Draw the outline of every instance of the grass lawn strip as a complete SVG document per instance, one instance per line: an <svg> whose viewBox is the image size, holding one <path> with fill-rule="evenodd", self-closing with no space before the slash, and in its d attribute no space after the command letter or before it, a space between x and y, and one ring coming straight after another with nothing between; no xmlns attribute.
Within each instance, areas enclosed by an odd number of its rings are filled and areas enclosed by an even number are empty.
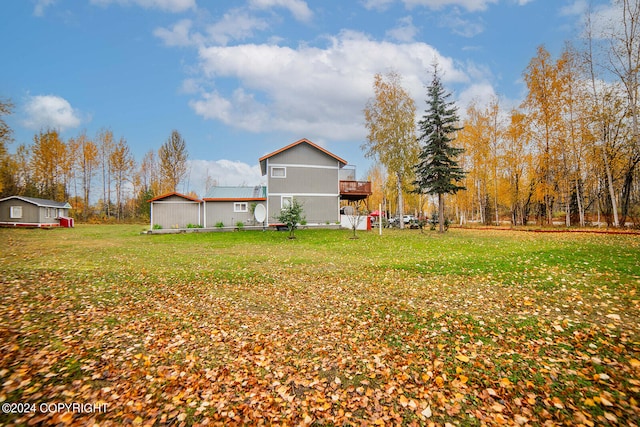
<svg viewBox="0 0 640 427"><path fill-rule="evenodd" d="M54 413L1 414L3 423L130 424L319 424L493 425L508 424L613 425L638 423L640 382L640 339L638 334L640 269L639 238L624 235L540 234L455 230L444 236L408 230L384 234L361 233L355 242L346 231L302 230L294 242L279 233L226 233L141 236L135 226L80 226L72 230L1 230L0 272L3 295L0 306L0 373L2 402L63 402L106 403L108 410L102 414Z"/></svg>

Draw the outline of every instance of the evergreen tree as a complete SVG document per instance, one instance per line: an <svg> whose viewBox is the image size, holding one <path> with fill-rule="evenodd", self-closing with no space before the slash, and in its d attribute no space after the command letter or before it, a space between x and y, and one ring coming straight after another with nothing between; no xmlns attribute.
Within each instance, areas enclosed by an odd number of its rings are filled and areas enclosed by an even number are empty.
<svg viewBox="0 0 640 427"><path fill-rule="evenodd" d="M457 131L463 129L458 124L457 108L454 102L448 100L450 94L445 91L440 78L437 65L434 65L433 79L427 90L427 108L423 117L419 122L419 133L418 142L422 145L418 163L415 167L416 177L414 184L418 193L437 194L439 211L438 217L439 225L439 232L445 232L444 201L444 194L454 194L465 187L457 183L464 179L466 174L455 159L465 150L451 146Z"/></svg>

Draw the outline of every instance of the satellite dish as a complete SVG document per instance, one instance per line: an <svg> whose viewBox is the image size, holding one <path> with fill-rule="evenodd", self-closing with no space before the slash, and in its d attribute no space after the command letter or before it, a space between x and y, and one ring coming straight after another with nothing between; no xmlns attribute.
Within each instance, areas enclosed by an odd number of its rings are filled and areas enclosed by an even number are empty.
<svg viewBox="0 0 640 427"><path fill-rule="evenodd" d="M256 221L260 223L264 222L266 218L266 209L264 205L262 204L257 204L254 210L254 216Z"/></svg>

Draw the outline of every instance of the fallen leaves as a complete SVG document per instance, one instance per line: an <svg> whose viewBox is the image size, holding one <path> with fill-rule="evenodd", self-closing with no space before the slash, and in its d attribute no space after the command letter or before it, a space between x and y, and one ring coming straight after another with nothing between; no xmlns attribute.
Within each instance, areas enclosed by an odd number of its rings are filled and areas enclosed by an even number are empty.
<svg viewBox="0 0 640 427"><path fill-rule="evenodd" d="M531 270L503 265L501 269L465 271L463 275L443 271L428 275L415 269L388 268L351 255L353 247L328 241L307 246L299 239L294 250L269 245L266 255L243 261L248 251L222 240L235 270L219 263L204 249L185 244L189 236L174 236L158 249L146 248L159 260L169 248L184 265L162 267L162 276L149 267L142 277L135 267L88 270L79 267L0 269L3 298L0 304L0 402L82 402L107 404L106 413L65 413L7 414L9 423L173 425L287 424L302 425L455 425L466 420L485 425L620 424L633 420L639 411L640 369L637 317L640 312L635 282L595 270L591 259L586 270L575 274L548 254L533 254L547 265L529 263ZM380 258L385 245L363 237L363 243ZM600 280L605 277L626 282L613 289ZM428 242L412 242L416 251L430 252ZM223 257L223 250L212 244L208 249ZM459 251L456 240L443 244ZM59 250L58 262L68 255ZM153 258L142 258L147 268ZM468 243L487 244L483 239Z"/></svg>
<svg viewBox="0 0 640 427"><path fill-rule="evenodd" d="M463 354L457 354L456 357L456 359L462 362L467 363L470 361L469 357Z"/></svg>

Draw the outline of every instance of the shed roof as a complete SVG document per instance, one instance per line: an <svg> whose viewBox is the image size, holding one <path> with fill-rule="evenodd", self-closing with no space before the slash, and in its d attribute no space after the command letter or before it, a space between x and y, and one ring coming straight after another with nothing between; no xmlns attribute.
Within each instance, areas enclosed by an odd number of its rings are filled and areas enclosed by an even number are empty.
<svg viewBox="0 0 640 427"><path fill-rule="evenodd" d="M238 201L261 200L266 200L266 187L262 186L258 186L250 187L246 186L242 187L220 186L211 187L203 199L206 201Z"/></svg>
<svg viewBox="0 0 640 427"><path fill-rule="evenodd" d="M62 208L69 209L73 207L67 202L58 202L53 200L21 196L10 196L0 200L0 202L12 199L17 199L33 204L37 206L44 207Z"/></svg>
<svg viewBox="0 0 640 427"><path fill-rule="evenodd" d="M148 202L152 202L157 201L173 196L177 196L191 201L200 203L202 201L196 197L194 197L186 195L176 192L169 192L171 193L166 193L155 197L149 200L148 201Z"/></svg>
<svg viewBox="0 0 640 427"><path fill-rule="evenodd" d="M314 148L333 158L339 162L341 168L349 163L348 162L316 144L305 138L304 138L297 141L282 148L271 153L265 155L260 158L259 161L261 167L262 175L266 175L266 160L271 157L294 147L301 144L305 143Z"/></svg>

